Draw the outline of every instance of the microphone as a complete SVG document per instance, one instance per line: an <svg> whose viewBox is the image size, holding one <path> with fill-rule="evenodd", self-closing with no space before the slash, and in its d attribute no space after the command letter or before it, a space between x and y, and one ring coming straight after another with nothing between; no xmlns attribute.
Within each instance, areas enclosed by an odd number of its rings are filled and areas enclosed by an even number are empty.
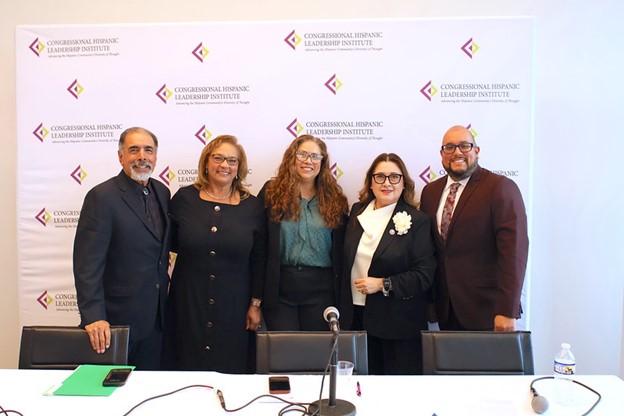
<svg viewBox="0 0 624 416"><path fill-rule="evenodd" d="M531 402L531 406L534 412L541 414L547 411L549 407L549 403L547 399L543 396L539 395L535 388L531 387L531 393L532 391L533 398Z"/></svg>
<svg viewBox="0 0 624 416"><path fill-rule="evenodd" d="M338 321L340 314L337 308L333 306L329 306L324 310L323 315L325 321L329 323L330 329L333 333L338 334L339 330L339 323Z"/></svg>

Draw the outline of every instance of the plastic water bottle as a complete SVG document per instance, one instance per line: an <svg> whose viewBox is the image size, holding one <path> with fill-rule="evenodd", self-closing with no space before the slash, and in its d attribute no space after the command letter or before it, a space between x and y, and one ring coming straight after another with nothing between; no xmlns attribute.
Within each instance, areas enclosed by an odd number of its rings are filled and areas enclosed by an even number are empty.
<svg viewBox="0 0 624 416"><path fill-rule="evenodd" d="M575 373L576 362L569 343L561 343L561 349L554 359L554 388L555 398L558 403L562 405L568 405L573 401L574 391L573 392L574 386L571 378Z"/></svg>

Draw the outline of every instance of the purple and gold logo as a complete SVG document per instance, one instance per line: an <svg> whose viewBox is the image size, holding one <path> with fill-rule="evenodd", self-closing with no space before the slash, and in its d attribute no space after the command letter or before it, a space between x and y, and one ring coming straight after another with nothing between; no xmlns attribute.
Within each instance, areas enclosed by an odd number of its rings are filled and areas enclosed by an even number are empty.
<svg viewBox="0 0 624 416"><path fill-rule="evenodd" d="M47 226L47 224L50 220L51 219L51 215L46 211L45 206L34 218L38 221L44 226Z"/></svg>
<svg viewBox="0 0 624 416"><path fill-rule="evenodd" d="M470 124L466 126L466 129L468 129L472 135L474 140L475 139L478 135L477 131L473 128L471 124Z"/></svg>
<svg viewBox="0 0 624 416"><path fill-rule="evenodd" d="M167 166L160 174L159 176L166 185L170 187L171 183L176 176L175 173L171 170L169 166Z"/></svg>
<svg viewBox="0 0 624 416"><path fill-rule="evenodd" d="M48 293L46 289L37 299L37 302L45 309L47 310L49 305L53 302L53 299Z"/></svg>
<svg viewBox="0 0 624 416"><path fill-rule="evenodd" d="M420 173L419 177L427 184L428 184L433 181L438 177L429 165L427 168Z"/></svg>
<svg viewBox="0 0 624 416"><path fill-rule="evenodd" d="M78 82L76 78L67 89L68 92L77 99L78 99L80 94L84 91L84 89Z"/></svg>
<svg viewBox="0 0 624 416"><path fill-rule="evenodd" d="M204 47L202 42L200 42L197 46L192 52L193 56L195 56L199 61L203 63L205 58L209 55L209 50L205 47Z"/></svg>
<svg viewBox="0 0 624 416"><path fill-rule="evenodd" d="M337 163L335 163L330 167L330 171L336 179L338 179L342 176L344 172L338 167Z"/></svg>
<svg viewBox="0 0 624 416"><path fill-rule="evenodd" d="M76 168L70 175L80 186L88 174L82 169L80 165L79 164Z"/></svg>
<svg viewBox="0 0 624 416"><path fill-rule="evenodd" d="M304 128L298 121L296 117L286 128L286 130L290 133L296 138L300 135L301 135L304 129Z"/></svg>
<svg viewBox="0 0 624 416"><path fill-rule="evenodd" d="M471 38L463 45L462 45L461 49L471 60L473 57L480 48L473 40L473 38Z"/></svg>
<svg viewBox="0 0 624 416"><path fill-rule="evenodd" d="M172 95L172 92L167 88L166 84L162 84L164 85L156 92L156 96L164 103L167 104L168 100Z"/></svg>
<svg viewBox="0 0 624 416"><path fill-rule="evenodd" d="M205 125L204 125L196 132L195 136L202 144L206 145L212 136L213 136L211 132L207 129Z"/></svg>
<svg viewBox="0 0 624 416"><path fill-rule="evenodd" d="M432 81L430 81L419 91L430 101L432 101L432 97L436 95L438 93L438 89L432 84Z"/></svg>
<svg viewBox="0 0 624 416"><path fill-rule="evenodd" d="M38 39L40 38L36 38L29 46L29 48L33 53L39 57L45 48L45 45Z"/></svg>
<svg viewBox="0 0 624 416"><path fill-rule="evenodd" d="M342 83L336 76L336 74L335 74L324 84L335 96L337 92L340 88L341 88L343 84Z"/></svg>
<svg viewBox="0 0 624 416"><path fill-rule="evenodd" d="M302 39L295 33L295 29L283 40L294 50L296 50L297 45L298 46Z"/></svg>
<svg viewBox="0 0 624 416"><path fill-rule="evenodd" d="M33 132L33 135L37 138L43 143L45 138L49 133L49 132L44 126L42 122Z"/></svg>

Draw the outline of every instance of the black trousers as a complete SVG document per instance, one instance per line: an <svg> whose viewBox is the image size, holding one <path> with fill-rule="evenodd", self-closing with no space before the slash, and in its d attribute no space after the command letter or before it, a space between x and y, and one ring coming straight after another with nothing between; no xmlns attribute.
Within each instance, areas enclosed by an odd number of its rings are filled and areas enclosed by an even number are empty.
<svg viewBox="0 0 624 416"><path fill-rule="evenodd" d="M422 374L422 343L420 334L416 337L404 339L392 340L379 338L367 333L368 357L369 374L374 375L418 375ZM354 306L354 311L353 330L366 330L363 324L363 316L365 306Z"/></svg>
<svg viewBox="0 0 624 416"><path fill-rule="evenodd" d="M264 317L268 331L324 331L328 329L328 325L322 316L326 307L335 305L335 298L333 286L333 272L331 268L326 268L303 266L282 266L280 273L280 284L278 305L273 308L263 310Z"/></svg>

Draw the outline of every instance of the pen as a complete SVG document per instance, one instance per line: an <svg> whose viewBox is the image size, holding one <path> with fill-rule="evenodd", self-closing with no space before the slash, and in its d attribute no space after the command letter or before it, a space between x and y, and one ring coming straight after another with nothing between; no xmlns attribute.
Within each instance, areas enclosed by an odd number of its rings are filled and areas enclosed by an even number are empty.
<svg viewBox="0 0 624 416"><path fill-rule="evenodd" d="M359 398L361 395L361 389L359 381L357 382L356 383L356 393Z"/></svg>

